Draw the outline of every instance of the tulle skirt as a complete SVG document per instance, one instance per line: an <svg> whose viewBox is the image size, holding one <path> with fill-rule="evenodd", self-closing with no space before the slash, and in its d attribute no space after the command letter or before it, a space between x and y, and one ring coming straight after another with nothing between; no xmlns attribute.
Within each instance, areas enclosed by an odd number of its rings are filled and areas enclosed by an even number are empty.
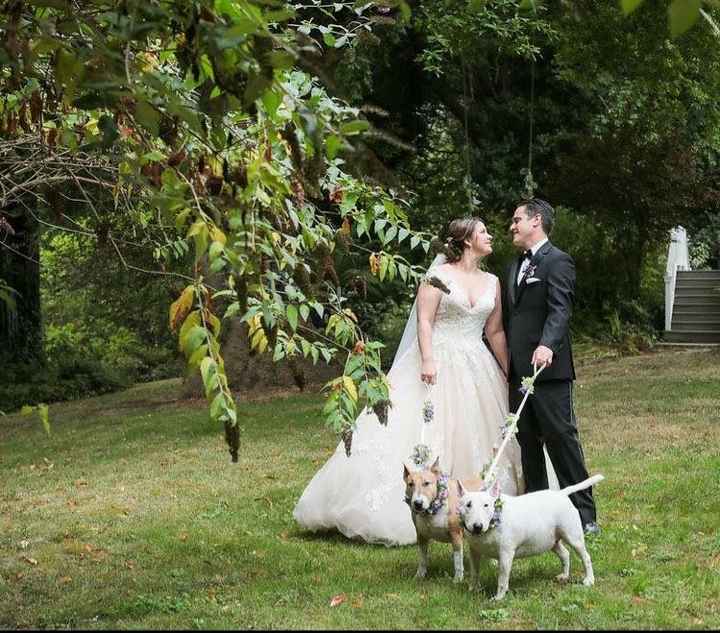
<svg viewBox="0 0 720 633"><path fill-rule="evenodd" d="M429 391L420 378L420 354L417 344L411 347L402 359L397 359L388 375L392 407L389 412L387 426L381 426L375 414L365 411L357 418L350 457L346 456L343 442L339 443L334 453L308 484L294 510L294 517L301 526L312 531L336 529L349 538L357 538L372 543L395 545L415 543L416 536L409 509L404 499L403 463L413 466L410 457L415 446L422 441L432 449L433 459L439 456L441 469L452 478L467 478L475 476L493 459L493 447L501 444L501 428L508 411L507 385L497 363L484 344L469 346L458 340L457 345L445 345L433 351L438 368L437 383ZM514 436L503 453L497 472L502 491L512 496L524 491L519 447ZM422 405L429 394L435 413L431 422L423 423Z"/></svg>

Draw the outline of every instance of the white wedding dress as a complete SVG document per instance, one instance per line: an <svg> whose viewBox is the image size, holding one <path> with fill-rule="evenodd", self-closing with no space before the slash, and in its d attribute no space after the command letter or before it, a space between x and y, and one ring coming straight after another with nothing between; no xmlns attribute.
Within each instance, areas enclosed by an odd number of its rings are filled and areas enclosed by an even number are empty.
<svg viewBox="0 0 720 633"><path fill-rule="evenodd" d="M507 384L497 363L482 339L485 322L494 308L498 279L492 275L482 296L472 306L463 287L456 283L447 267L433 269L431 273L443 281L451 292L442 295L435 317L432 336L433 355L437 366L437 382L429 392L434 408L434 420L423 423L422 407L428 394L427 387L420 379L421 358L416 337L402 357L397 357L389 373L391 407L387 426L381 426L375 414L366 410L357 417L350 458L346 456L343 441L339 443L334 453L308 484L294 510L294 517L301 526L312 531L336 529L349 538L359 538L368 542L392 545L415 543L416 536L409 509L404 500L403 462L412 465L410 456L421 439L421 428L425 424L424 442L433 450L432 461L439 455L441 470L452 478L474 477L493 458L493 447L501 444L501 427L508 412ZM502 491L513 496L524 491L519 446L514 436L505 449L497 471Z"/></svg>

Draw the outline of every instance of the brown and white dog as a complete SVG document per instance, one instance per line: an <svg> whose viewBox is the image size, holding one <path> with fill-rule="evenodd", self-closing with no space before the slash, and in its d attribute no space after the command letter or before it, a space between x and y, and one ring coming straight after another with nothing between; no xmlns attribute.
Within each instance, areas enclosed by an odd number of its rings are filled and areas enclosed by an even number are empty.
<svg viewBox="0 0 720 633"><path fill-rule="evenodd" d="M419 563L416 578L424 578L427 573L429 541L452 542L454 567L454 582L463 581L463 531L458 510L459 493L458 480L450 479L441 472L438 457L429 469L413 471L404 464L404 480L406 484L405 500L408 504L416 531L419 554ZM462 479L462 488L467 491L481 490L482 482L480 478Z"/></svg>

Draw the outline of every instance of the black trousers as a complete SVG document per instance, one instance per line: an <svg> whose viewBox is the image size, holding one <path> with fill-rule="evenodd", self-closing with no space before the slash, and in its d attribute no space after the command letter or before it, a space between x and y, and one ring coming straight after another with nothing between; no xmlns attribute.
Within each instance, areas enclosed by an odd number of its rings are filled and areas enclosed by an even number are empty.
<svg viewBox="0 0 720 633"><path fill-rule="evenodd" d="M535 382L534 393L528 397L518 423L518 440L521 448L522 464L528 493L548 488L548 479L543 451L544 443L555 470L561 488L578 483L588 478L582 447L579 438L573 405L572 380L552 380L544 382ZM573 494L569 498L578 510L583 525L596 521L596 510L591 487ZM511 412L516 412L524 395L519 391L520 379L514 376L510 383L509 406Z"/></svg>

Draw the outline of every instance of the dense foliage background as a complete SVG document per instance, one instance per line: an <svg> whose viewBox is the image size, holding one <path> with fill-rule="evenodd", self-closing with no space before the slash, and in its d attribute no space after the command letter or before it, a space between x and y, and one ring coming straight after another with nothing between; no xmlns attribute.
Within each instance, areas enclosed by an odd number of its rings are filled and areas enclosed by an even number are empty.
<svg viewBox="0 0 720 633"><path fill-rule="evenodd" d="M231 443L236 414L223 359L220 320L241 319L251 362L336 360L344 375L329 384L328 420L346 434L360 406L382 407L387 394L383 371L391 360L422 268L429 263L448 219L472 212L484 217L495 239L495 252L485 265L499 276L514 254L506 230L516 202L530 192L550 200L559 212L552 240L574 257L579 272L574 337L611 342L629 351L651 345L662 329L664 261L670 227L680 223L688 229L694 268L720 266L720 52L713 8L679 0L650 2L459 0L372 3L256 0L29 2L14 0L2 4L0 60L0 163L4 180L0 209L0 353L7 378L0 390L0 409L73 397L200 369L213 418L225 423Z"/></svg>

